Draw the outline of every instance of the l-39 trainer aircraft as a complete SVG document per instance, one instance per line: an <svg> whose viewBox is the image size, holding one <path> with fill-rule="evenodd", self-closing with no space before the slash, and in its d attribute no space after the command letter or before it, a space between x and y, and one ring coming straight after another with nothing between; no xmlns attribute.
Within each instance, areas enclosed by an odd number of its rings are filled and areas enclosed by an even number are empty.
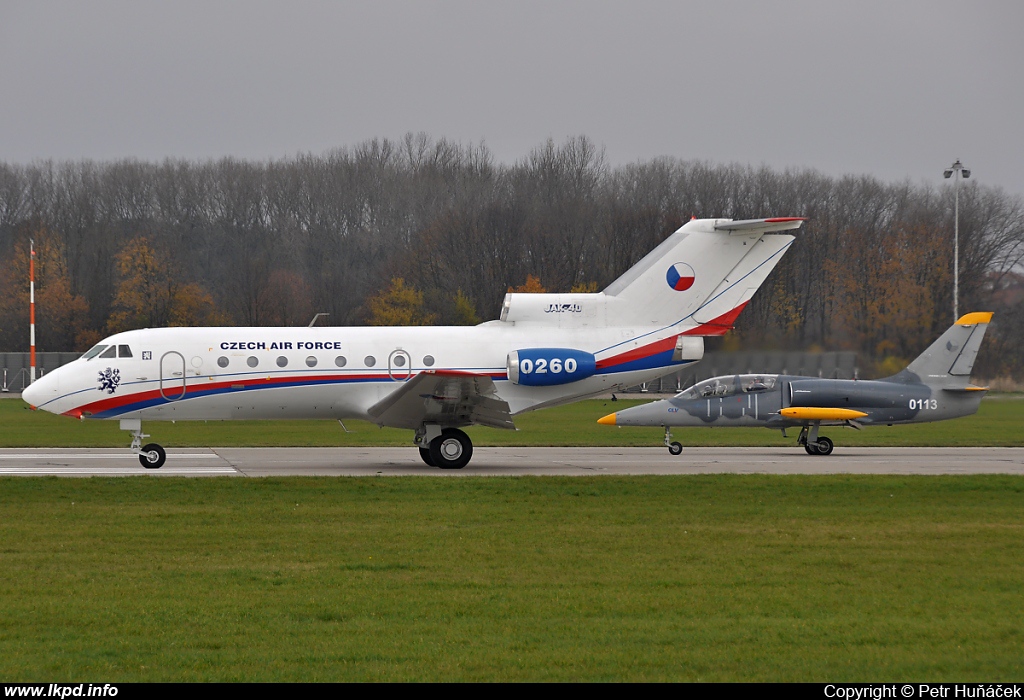
<svg viewBox="0 0 1024 700"><path fill-rule="evenodd" d="M144 467L159 468L167 455L158 443L143 444L142 421L302 418L363 419L385 426L411 429L423 460L429 465L453 469L465 467L472 455L471 439L459 428L475 424L514 430L514 414L561 404L660 377L703 357L703 337L724 334L790 246L794 236L782 232L800 227L802 218L773 218L753 220L703 219L686 223L602 292L586 294L506 294L499 319L473 327L315 328L175 328L132 330L108 337L79 358L32 383L21 395L32 407L83 419L119 419Z"/></svg>
<svg viewBox="0 0 1024 700"><path fill-rule="evenodd" d="M975 414L987 388L970 385L970 373L993 313L975 312L963 316L905 369L893 376L869 381L814 378L786 375L740 375L715 377L701 382L671 398L629 408L600 418L599 424L623 426L660 426L665 428L665 444L673 455L681 454L684 446L672 439L671 428L679 426L716 426L746 427L759 426L774 429L801 428L797 441L810 455L830 455L834 448L833 440L819 434L820 426L845 426L859 429L865 426L938 421Z"/></svg>

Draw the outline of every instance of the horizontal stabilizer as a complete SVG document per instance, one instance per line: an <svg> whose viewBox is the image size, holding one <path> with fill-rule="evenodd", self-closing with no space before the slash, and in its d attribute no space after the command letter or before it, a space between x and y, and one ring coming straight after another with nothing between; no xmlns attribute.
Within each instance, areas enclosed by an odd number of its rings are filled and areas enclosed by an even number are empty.
<svg viewBox="0 0 1024 700"><path fill-rule="evenodd" d="M715 224L714 229L720 231L751 231L768 232L788 230L799 228L806 219L802 217L778 217L773 218L733 221L725 221Z"/></svg>

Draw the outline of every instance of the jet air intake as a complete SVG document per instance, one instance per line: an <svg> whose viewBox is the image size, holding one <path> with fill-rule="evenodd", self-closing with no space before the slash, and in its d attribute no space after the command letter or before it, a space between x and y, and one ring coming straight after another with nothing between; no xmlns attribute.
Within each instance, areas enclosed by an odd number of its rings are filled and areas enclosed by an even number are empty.
<svg viewBox="0 0 1024 700"><path fill-rule="evenodd" d="M596 373L596 360L593 354L580 350L560 348L536 348L513 351L507 357L507 372L509 380L514 384L529 386L549 386L566 384L590 377Z"/></svg>

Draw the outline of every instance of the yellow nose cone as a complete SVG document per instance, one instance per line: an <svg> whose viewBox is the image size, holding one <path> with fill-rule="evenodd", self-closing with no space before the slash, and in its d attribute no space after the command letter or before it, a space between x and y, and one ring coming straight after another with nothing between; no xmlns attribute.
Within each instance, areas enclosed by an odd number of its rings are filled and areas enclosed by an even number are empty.
<svg viewBox="0 0 1024 700"><path fill-rule="evenodd" d="M601 418L597 422L603 425L616 425L616 413L612 413Z"/></svg>

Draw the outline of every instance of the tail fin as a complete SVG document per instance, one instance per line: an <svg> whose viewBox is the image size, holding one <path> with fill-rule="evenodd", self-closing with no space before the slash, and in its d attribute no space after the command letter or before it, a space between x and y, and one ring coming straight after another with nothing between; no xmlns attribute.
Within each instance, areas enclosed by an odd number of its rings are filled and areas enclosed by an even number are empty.
<svg viewBox="0 0 1024 700"><path fill-rule="evenodd" d="M694 335L721 335L729 329L736 317L784 254L795 237L775 232L799 228L804 218L788 217L742 221L715 219L693 220L684 225L603 291L618 303L609 306L609 323L615 322L614 314L622 324L677 325Z"/></svg>
<svg viewBox="0 0 1024 700"><path fill-rule="evenodd" d="M989 312L975 312L964 315L905 369L889 380L904 383L923 383L942 388L962 388L968 385L972 369L982 341L993 314Z"/></svg>
<svg viewBox="0 0 1024 700"><path fill-rule="evenodd" d="M737 221L722 219L690 220L599 294L506 294L501 316L501 322L540 322L564 327L607 326L672 328L675 334L700 335L723 335L795 239L792 235L776 233L800 227L805 219L792 217Z"/></svg>

